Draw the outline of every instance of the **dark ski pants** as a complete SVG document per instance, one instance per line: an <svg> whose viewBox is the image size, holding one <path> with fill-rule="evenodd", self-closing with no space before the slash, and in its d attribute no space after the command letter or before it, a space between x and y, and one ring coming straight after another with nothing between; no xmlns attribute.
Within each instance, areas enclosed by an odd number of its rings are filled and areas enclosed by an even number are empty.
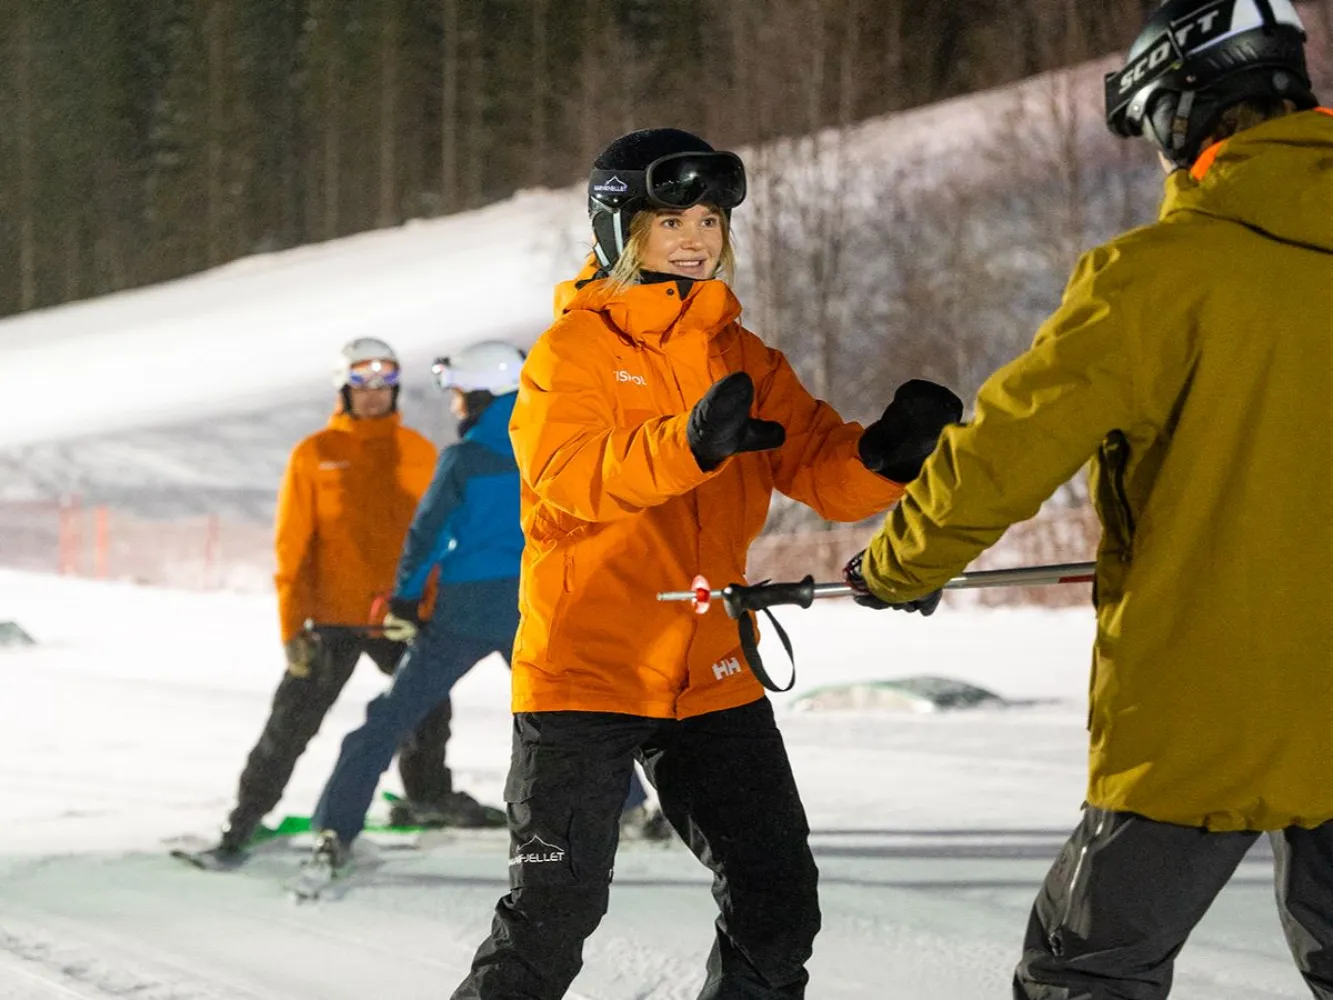
<svg viewBox="0 0 1333 1000"><path fill-rule="evenodd" d="M259 740L250 753L239 781L237 803L228 820L228 838L243 844L280 800L297 762L349 680L363 651L384 673L393 673L404 646L382 639L335 638L324 642L309 676L300 679L285 672L273 699L271 711ZM448 737L448 706L438 715L427 716L404 743L400 757L400 771L408 797L430 794L443 780L444 745Z"/></svg>
<svg viewBox="0 0 1333 1000"><path fill-rule="evenodd" d="M344 843L350 843L361 831L381 775L388 769L397 748L405 741L411 742L424 724L430 727L431 737L439 740L440 761L450 732L451 713L450 690L478 662L495 651L509 660L513 638L512 630L492 637L463 636L427 624L400 660L391 688L368 703L365 723L344 738L339 757L311 818L316 828L335 831ZM445 767L441 784L424 792L408 786L404 775L404 787L409 799L425 803L442 801L452 790L452 777Z"/></svg>
<svg viewBox="0 0 1333 1000"><path fill-rule="evenodd" d="M637 755L655 786L665 815L696 856L714 872L713 894L720 911L701 1000L800 1000L809 978L805 968L820 923L816 867L808 843L808 824L770 703L762 699L746 706L679 721L605 713L553 712L516 715L511 768L506 789L511 833L510 892L498 902L489 939L477 951L470 974L452 996L456 1000L560 1000L582 967L582 945L606 912L618 837L618 820Z"/></svg>
<svg viewBox="0 0 1333 1000"><path fill-rule="evenodd" d="M1038 895L1027 930L1024 953L1012 986L1015 1000L1160 1000L1170 993L1175 959L1187 938L1259 836L1256 832L1218 833L1157 822L1138 815L1087 808L1079 826L1064 847ZM1314 829L1290 828L1269 833L1276 859L1276 896L1282 923L1297 965L1316 1000L1333 1000L1333 825L1332 821Z"/></svg>

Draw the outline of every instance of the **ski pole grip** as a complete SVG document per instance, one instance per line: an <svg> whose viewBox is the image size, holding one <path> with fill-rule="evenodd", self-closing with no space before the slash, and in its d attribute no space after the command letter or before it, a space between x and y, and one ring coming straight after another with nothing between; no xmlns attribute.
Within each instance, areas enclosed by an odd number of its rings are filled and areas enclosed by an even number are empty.
<svg viewBox="0 0 1333 1000"><path fill-rule="evenodd" d="M813 576L807 575L801 581L789 583L774 583L764 582L747 586L732 584L722 590L723 603L726 613L733 619L739 619L746 611L757 611L778 605L795 605L805 609L811 606L815 595L815 585Z"/></svg>

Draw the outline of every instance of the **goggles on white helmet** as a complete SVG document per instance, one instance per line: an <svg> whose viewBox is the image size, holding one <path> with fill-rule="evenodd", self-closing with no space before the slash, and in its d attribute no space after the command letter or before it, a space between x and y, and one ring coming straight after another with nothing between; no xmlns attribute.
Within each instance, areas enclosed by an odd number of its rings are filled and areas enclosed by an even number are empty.
<svg viewBox="0 0 1333 1000"><path fill-rule="evenodd" d="M400 370L397 362L386 359L374 359L355 363L350 366L347 374L346 385L355 388L377 389L396 386L399 382Z"/></svg>
<svg viewBox="0 0 1333 1000"><path fill-rule="evenodd" d="M342 347L333 378L335 388L384 388L398 386L400 377L400 365L393 349L385 342L376 338L357 338Z"/></svg>

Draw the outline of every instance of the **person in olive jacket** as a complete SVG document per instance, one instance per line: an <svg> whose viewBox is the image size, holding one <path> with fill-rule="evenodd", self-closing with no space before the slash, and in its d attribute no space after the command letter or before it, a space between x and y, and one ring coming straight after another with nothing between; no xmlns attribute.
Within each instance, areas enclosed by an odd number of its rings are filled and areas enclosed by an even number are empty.
<svg viewBox="0 0 1333 1000"><path fill-rule="evenodd" d="M1037 896L1013 990L1019 1000L1154 1000L1168 996L1175 954L1261 832L1268 831L1277 860L1277 903L1296 964L1316 998L1333 999L1333 482L1333 114L1317 107L1306 74L1301 23L1287 0L1171 0L1146 24L1123 70L1106 80L1112 131L1155 139L1170 170L1160 219L1088 253L1029 351L991 377L980 390L971 424L951 427L868 549L850 562L845 576L865 597L904 606L933 593L1013 524L1024 519L1092 457L1094 500L1103 525L1094 592L1098 624L1091 678L1089 786L1084 816Z"/></svg>

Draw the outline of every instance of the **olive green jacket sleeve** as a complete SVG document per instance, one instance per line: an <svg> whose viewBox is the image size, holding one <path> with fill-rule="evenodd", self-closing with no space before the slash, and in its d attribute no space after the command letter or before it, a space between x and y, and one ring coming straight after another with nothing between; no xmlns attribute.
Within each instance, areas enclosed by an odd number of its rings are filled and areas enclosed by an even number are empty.
<svg viewBox="0 0 1333 1000"><path fill-rule="evenodd" d="M1058 310L1043 324L1029 350L991 376L979 391L972 421L949 427L925 467L869 545L862 569L872 592L889 601L910 600L936 590L997 541L1010 525L1036 515L1042 503L1094 455L1104 436L1135 421L1135 317L1127 314L1118 252L1113 245L1089 252L1080 260Z"/></svg>

